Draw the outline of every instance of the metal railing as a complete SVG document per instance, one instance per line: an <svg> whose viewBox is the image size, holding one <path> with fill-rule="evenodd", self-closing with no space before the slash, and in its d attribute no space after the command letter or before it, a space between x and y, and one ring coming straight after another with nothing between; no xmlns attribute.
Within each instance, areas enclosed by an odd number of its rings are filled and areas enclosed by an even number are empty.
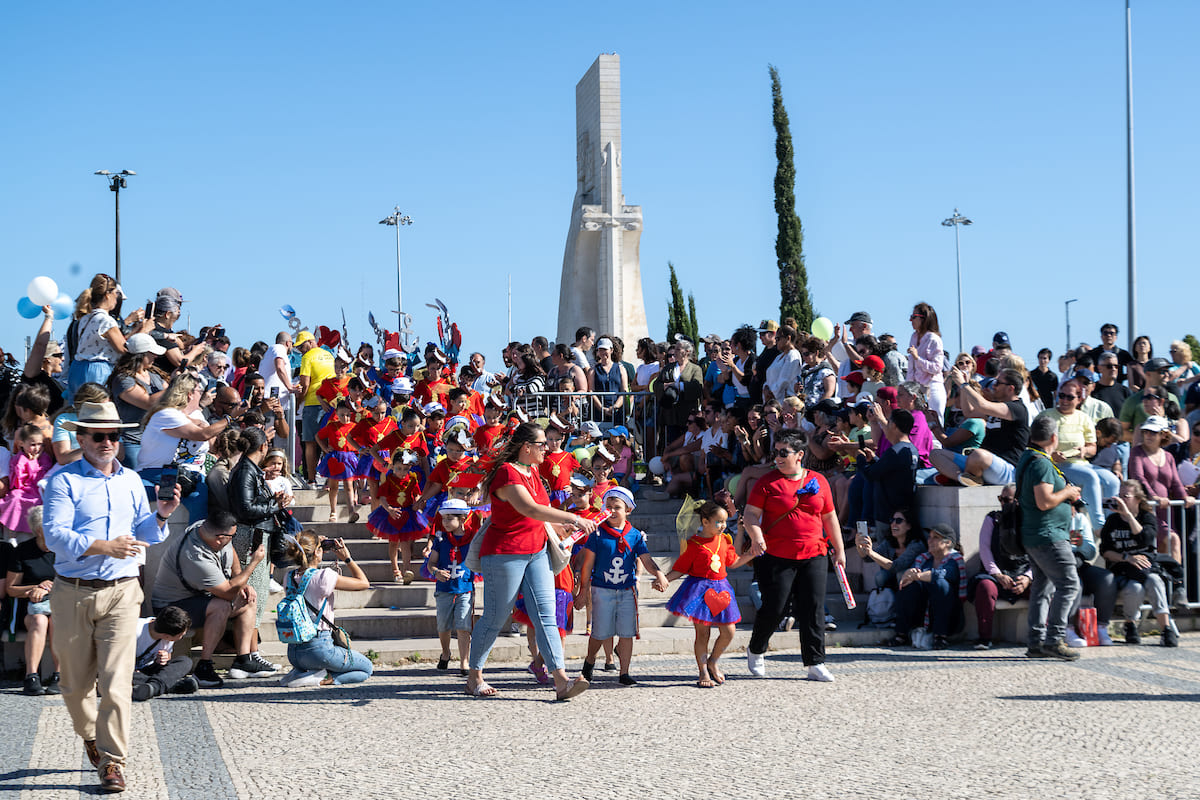
<svg viewBox="0 0 1200 800"><path fill-rule="evenodd" d="M1200 608L1200 523L1200 504L1188 510L1184 500L1170 500L1168 517L1169 529L1179 535L1181 540L1181 565L1184 577L1183 586L1187 601L1183 606L1194 611Z"/></svg>
<svg viewBox="0 0 1200 800"><path fill-rule="evenodd" d="M652 432L659 419L657 402L653 393L645 391L627 392L544 392L520 394L509 397L510 407L524 411L532 419L549 417L551 413L577 429L585 422L596 422L603 432L617 425L625 426L641 446L644 458L648 459L661 453L661 436L655 436ZM620 407L612 409L618 397L624 399Z"/></svg>

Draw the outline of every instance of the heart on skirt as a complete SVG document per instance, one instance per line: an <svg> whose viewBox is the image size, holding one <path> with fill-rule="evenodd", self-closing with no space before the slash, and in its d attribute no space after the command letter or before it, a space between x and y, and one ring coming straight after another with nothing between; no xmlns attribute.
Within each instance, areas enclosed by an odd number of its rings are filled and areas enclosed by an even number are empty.
<svg viewBox="0 0 1200 800"><path fill-rule="evenodd" d="M704 594L704 602L713 615L718 615L728 607L732 600L730 592L726 591L718 592L710 587Z"/></svg>
<svg viewBox="0 0 1200 800"><path fill-rule="evenodd" d="M327 463L327 470L332 478L341 478L347 471L346 465L342 462L336 459L331 458Z"/></svg>

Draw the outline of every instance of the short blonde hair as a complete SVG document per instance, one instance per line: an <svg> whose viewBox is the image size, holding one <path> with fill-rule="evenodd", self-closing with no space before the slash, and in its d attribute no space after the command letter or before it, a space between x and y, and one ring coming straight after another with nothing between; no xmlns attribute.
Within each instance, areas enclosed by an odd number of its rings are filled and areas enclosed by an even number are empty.
<svg viewBox="0 0 1200 800"><path fill-rule="evenodd" d="M27 512L26 520L31 532L37 535L43 534L43 505L32 506Z"/></svg>

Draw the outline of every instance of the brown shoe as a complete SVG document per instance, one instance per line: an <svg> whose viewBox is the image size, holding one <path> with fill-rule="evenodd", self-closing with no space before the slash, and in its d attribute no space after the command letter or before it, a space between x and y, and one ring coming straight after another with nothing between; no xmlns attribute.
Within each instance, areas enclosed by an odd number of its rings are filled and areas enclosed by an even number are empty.
<svg viewBox="0 0 1200 800"><path fill-rule="evenodd" d="M100 772L101 787L102 791L110 793L122 792L126 790L126 784L121 766L115 763L109 762Z"/></svg>
<svg viewBox="0 0 1200 800"><path fill-rule="evenodd" d="M98 768L100 763L100 753L96 744L96 740L84 740L85 751L90 762L94 768Z"/></svg>

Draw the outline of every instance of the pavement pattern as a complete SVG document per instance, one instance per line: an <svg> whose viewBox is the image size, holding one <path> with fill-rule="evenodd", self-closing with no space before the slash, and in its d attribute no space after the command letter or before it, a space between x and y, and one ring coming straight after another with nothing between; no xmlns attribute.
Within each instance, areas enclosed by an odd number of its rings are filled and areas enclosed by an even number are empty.
<svg viewBox="0 0 1200 800"><path fill-rule="evenodd" d="M640 685L622 688L615 673L598 671L592 689L569 703L553 703L551 690L537 686L522 664L493 664L486 676L502 693L493 699L466 698L458 672L437 672L430 663L381 666L369 682L355 687L284 689L271 679L227 682L224 688L134 705L128 797L179 800L219 798L660 798L964 798L1200 798L1197 746L1200 737L1200 634L1187 634L1177 650L1147 645L1089 649L1075 664L1025 659L1023 647L932 652L869 647L831 648L827 662L837 679L832 685L809 682L797 650L771 651L765 680L749 677L742 652L722 660L730 680L715 689L698 689L692 658L635 655L632 672ZM25 698L16 683L0 685L0 797L43 799L93 797L99 789L60 698Z"/></svg>

